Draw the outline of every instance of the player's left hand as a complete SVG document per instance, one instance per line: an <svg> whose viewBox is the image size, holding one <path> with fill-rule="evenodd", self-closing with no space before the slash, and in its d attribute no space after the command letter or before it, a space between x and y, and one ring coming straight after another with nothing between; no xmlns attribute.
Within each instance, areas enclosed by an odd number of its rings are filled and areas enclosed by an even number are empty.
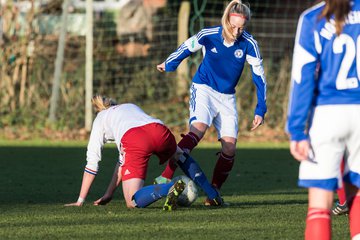
<svg viewBox="0 0 360 240"><path fill-rule="evenodd" d="M73 203L66 204L63 206L75 206L80 207L84 204L81 202L75 202Z"/></svg>
<svg viewBox="0 0 360 240"><path fill-rule="evenodd" d="M256 114L252 123L252 126L251 131L255 130L257 128L261 125L263 124L263 118L261 116L257 115Z"/></svg>
<svg viewBox="0 0 360 240"><path fill-rule="evenodd" d="M97 206L100 205L105 205L111 201L112 199L112 197L111 196L107 196L105 195L99 199L95 201L94 201L93 205Z"/></svg>

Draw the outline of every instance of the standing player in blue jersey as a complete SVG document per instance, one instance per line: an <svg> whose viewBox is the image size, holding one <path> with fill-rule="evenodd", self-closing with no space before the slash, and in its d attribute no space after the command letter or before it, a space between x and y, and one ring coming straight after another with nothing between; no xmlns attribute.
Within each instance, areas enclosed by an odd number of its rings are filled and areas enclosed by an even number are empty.
<svg viewBox="0 0 360 240"><path fill-rule="evenodd" d="M305 11L300 17L297 30L293 59L291 92L289 103L287 129L291 137L290 146L291 153L295 159L301 162L299 173L299 186L309 188L308 212L306 222L305 239L310 240L316 239L318 240L331 239L331 209L335 190L341 187L341 162L345 152L347 153L343 178L347 194L347 201L349 208L350 233L353 240L360 238L360 97L360 1L338 0L326 0ZM315 74L318 64L319 72Z"/></svg>
<svg viewBox="0 0 360 240"><path fill-rule="evenodd" d="M149 159L152 154L156 155L159 159L159 163L162 164L168 160L177 162L177 163L187 176L191 178L207 195L211 199L213 204L218 206L222 204L222 200L218 192L207 180L206 176L195 161L189 155L185 153L177 146L174 135L170 131L161 121L150 116L137 106L130 103L117 105L115 102L100 96L96 96L91 100L98 113L94 121L87 149L87 164L84 171L82 184L78 199L76 202L65 205L68 206L82 206L87 196L91 186L97 174L104 144L109 141L115 141L119 152L119 161L116 165L112 180L104 196L98 200L94 202L94 205L103 205L110 201L115 190L122 180L123 192L127 207L132 208L137 207L142 208L162 198L168 196L164 206L164 210L173 210L176 206L177 197L184 190L185 184L181 179L175 183L160 184L143 187Z"/></svg>
<svg viewBox="0 0 360 240"><path fill-rule="evenodd" d="M201 49L203 53L203 59L192 81L190 92L190 115L189 119L190 129L189 133L183 136L178 146L187 152L192 151L204 135L207 129L213 124L217 131L222 147L213 173L212 184L220 189L233 167L235 156L236 144L238 132L238 116L236 104L235 88L239 80L246 61L251 65L253 81L257 89L257 97L258 101L256 106L251 130L255 130L262 124L267 110L266 101L266 82L260 53L256 40L244 29L250 20L250 8L238 0L233 0L228 5L223 14L221 26L205 28L187 40L162 63L157 66L158 71L174 71L182 61L193 53ZM176 165L169 163L163 173L154 181L162 182L173 177ZM207 198L204 205L210 205Z"/></svg>

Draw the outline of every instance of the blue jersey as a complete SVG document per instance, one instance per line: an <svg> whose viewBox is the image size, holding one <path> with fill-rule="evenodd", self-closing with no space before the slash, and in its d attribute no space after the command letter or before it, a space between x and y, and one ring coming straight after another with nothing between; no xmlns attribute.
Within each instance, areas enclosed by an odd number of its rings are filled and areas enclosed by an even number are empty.
<svg viewBox="0 0 360 240"><path fill-rule="evenodd" d="M290 134L292 140L300 141L308 138L307 129L310 124L310 116L313 108L318 105L353 104L360 104L360 89L359 85L360 69L360 64L357 60L360 56L360 12L360 1L354 1L352 9L347 18L341 34L337 36L333 19L327 20L319 17L325 6L324 1L307 10L301 15L298 24L295 43L292 67L291 93L290 93L287 129Z"/></svg>
<svg viewBox="0 0 360 240"><path fill-rule="evenodd" d="M238 39L232 44L226 44L222 36L222 26L217 26L203 29L197 34L187 40L173 53L169 56L165 62L165 71L174 71L183 59L202 48L204 57L193 79L193 83L204 84L221 93L230 94L235 94L235 89L244 68L245 60L251 65L253 81L257 89L257 95L258 103L255 110L255 114L264 117L267 110L266 103L266 81L262 64L262 60L257 43L249 33L244 31Z"/></svg>

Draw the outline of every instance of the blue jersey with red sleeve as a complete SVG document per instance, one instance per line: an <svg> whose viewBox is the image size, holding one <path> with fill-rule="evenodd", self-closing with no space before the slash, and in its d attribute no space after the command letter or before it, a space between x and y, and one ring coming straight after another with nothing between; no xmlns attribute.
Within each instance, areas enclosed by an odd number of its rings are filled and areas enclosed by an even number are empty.
<svg viewBox="0 0 360 240"><path fill-rule="evenodd" d="M267 110L266 103L266 81L262 64L262 60L257 43L254 39L248 32L244 31L233 44L226 44L222 35L222 26L203 28L200 32L187 40L173 53L165 60L165 71L174 71L183 60L194 52L202 49L204 57L193 79L193 83L204 84L209 86L213 89L221 93L230 94L234 94L236 85L239 81L246 60L250 65L252 70L253 81L257 89L257 96L258 102L255 110L255 114L264 117Z"/></svg>
<svg viewBox="0 0 360 240"><path fill-rule="evenodd" d="M324 18L319 17L325 6L324 1L307 10L300 16L297 29L292 66L292 75L287 128L292 140L300 141L308 138L307 130L310 125L310 116L313 108L318 105L351 104L360 104L360 88L359 84L360 70L360 62L356 60L360 57L360 1L354 1L352 5L352 9L346 19L341 34L337 36L333 18L328 21Z"/></svg>

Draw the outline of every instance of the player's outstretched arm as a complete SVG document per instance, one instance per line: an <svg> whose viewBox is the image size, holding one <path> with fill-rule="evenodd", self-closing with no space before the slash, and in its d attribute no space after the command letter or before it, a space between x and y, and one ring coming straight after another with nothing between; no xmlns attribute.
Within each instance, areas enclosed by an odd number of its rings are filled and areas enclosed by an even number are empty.
<svg viewBox="0 0 360 240"><path fill-rule="evenodd" d="M67 206L82 206L86 198L92 184L96 176L87 172L84 172L81 189L80 192L77 202L66 204L64 205Z"/></svg>
<svg viewBox="0 0 360 240"><path fill-rule="evenodd" d="M122 169L119 163L117 163L115 167L115 168L112 179L104 195L93 203L96 206L101 205L105 205L111 201L114 193L117 188L120 184L122 178L121 171Z"/></svg>

